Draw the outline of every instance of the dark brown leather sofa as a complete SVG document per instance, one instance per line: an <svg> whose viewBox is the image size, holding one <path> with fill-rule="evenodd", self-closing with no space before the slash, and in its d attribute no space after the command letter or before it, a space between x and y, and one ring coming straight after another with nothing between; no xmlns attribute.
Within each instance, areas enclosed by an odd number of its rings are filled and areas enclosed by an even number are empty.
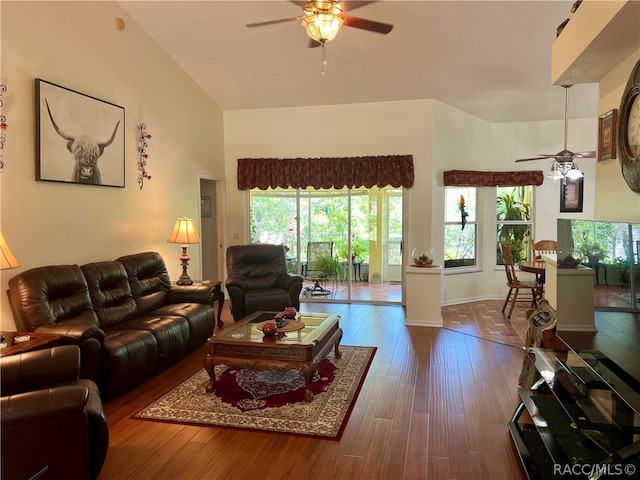
<svg viewBox="0 0 640 480"><path fill-rule="evenodd" d="M232 246L228 247L226 254L227 272L227 279L225 285L231 300L231 311L236 322L248 315L260 310L273 311L280 311L289 305L299 309L303 277L287 273L286 262L286 252L282 245L253 244Z"/></svg>
<svg viewBox="0 0 640 480"><path fill-rule="evenodd" d="M97 479L103 465L109 445L109 431L97 386L92 380L79 379L80 351L78 346L68 345L1 357L0 362L1 387L0 414L2 429L0 440L1 461L0 476L4 479L26 479L33 478L74 480L73 479Z"/></svg>
<svg viewBox="0 0 640 480"><path fill-rule="evenodd" d="M186 354L204 343L212 335L214 327L214 288L207 285L172 286L163 258L157 252L146 252L121 257L113 261L96 262L84 265L63 265L40 267L23 272L9 280L9 296L18 330L62 334L62 343L77 344L81 350L82 377L96 381L104 398L112 397L135 386L152 374L180 360Z"/></svg>

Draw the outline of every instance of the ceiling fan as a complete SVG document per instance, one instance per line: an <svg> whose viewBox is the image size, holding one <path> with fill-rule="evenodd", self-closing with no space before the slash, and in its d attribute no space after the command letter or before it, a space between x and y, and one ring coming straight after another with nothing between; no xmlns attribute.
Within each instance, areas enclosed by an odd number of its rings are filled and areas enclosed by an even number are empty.
<svg viewBox="0 0 640 480"><path fill-rule="evenodd" d="M596 158L596 151L573 152L567 149L568 115L568 89L573 85L562 85L565 90L564 134L564 149L556 154L539 154L535 157L519 159L515 162L521 162L553 158L555 161L551 167L551 177L555 179L565 179L566 177L573 178L578 178L583 176L578 166L574 161L577 158Z"/></svg>
<svg viewBox="0 0 640 480"><path fill-rule="evenodd" d="M321 0L299 1L290 0L290 2L302 8L303 14L297 17L247 24L249 28L258 27L292 21L300 21L311 40L310 47L324 46L325 42L332 40L337 35L339 28L343 25L382 34L387 34L393 29L393 25L351 16L345 13L375 2L371 1L353 1Z"/></svg>

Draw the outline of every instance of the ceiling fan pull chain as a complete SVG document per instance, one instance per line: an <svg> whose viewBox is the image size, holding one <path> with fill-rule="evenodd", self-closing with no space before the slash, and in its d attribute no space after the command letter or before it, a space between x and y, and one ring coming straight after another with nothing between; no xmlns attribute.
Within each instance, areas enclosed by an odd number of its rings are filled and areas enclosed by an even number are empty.
<svg viewBox="0 0 640 480"><path fill-rule="evenodd" d="M325 43L327 42L322 42L321 46L322 54L322 64L321 77L325 77L325 69L327 64L326 60L325 51Z"/></svg>

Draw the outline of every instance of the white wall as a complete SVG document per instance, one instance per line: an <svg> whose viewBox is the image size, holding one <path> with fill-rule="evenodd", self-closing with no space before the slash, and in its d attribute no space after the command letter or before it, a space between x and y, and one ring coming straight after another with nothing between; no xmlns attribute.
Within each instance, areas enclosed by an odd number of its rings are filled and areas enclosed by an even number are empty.
<svg viewBox="0 0 640 480"><path fill-rule="evenodd" d="M8 128L2 158L5 166L0 175L1 225L5 238L21 264L21 268L1 272L1 328L11 330L15 326L4 293L9 278L21 271L42 265L91 262L113 259L121 255L150 250L163 254L172 279L180 275L180 246L165 243L177 216L199 218L198 173L217 179L224 175L222 112L155 42L150 39L116 2L1 2L2 67L1 80L8 87L2 112L7 118ZM40 78L103 100L125 107L125 155L126 189L35 181L34 78ZM147 170L152 177L140 191L137 186L137 125L144 121L152 137L149 141ZM188 248L192 259L189 271L193 279L200 278L200 248L195 245ZM117 31L115 20L119 16L127 23L124 31Z"/></svg>
<svg viewBox="0 0 640 480"><path fill-rule="evenodd" d="M617 158L597 163L596 203L594 219L628 222L640 222L640 196L632 191L626 184L622 176L620 162ZM619 109L622 96L628 79L635 64L640 58L640 49L606 75L599 83L599 96L598 113L603 114L613 109Z"/></svg>
<svg viewBox="0 0 640 480"><path fill-rule="evenodd" d="M527 157L540 151L558 152L562 149L564 121L494 125L437 101L423 100L369 104L232 111L225 111L225 148L227 188L227 244L239 244L248 242L248 192L237 191L237 159L256 157L269 158L324 157L400 154L414 155L415 185L405 193L408 212L405 240L406 253L419 246L429 246L434 249L438 263L443 261L444 187L442 181L442 171L452 169L505 170L549 169L551 161L515 164L515 158ZM501 298L504 294L504 271L495 267L495 189L481 189L483 224L482 231L481 272L444 276L443 299L444 304L487 298ZM559 183L547 180L536 197L537 221L544 225L535 233L555 239L555 222L559 214ZM577 150L595 150L594 119L570 121L570 139ZM585 188L593 192L594 160L579 163L585 174ZM593 211L592 195L585 193L585 218Z"/></svg>
<svg viewBox="0 0 640 480"><path fill-rule="evenodd" d="M405 200L409 203L408 234L404 245L426 245L431 242L432 188L432 127L433 101L429 100L408 101L312 107L224 111L225 137L226 176L228 181L227 196L228 244L239 244L248 242L247 193L237 190L237 158L347 157L373 155L413 155L415 170L415 186L407 191Z"/></svg>
<svg viewBox="0 0 640 480"><path fill-rule="evenodd" d="M498 171L541 170L546 174L551 166L552 160L544 160L533 162L514 162L519 158L529 158L540 152L555 153L563 149L564 121L524 122L492 124L438 102L434 121L434 211L433 232L436 249L442 252L444 231L444 187L442 183L442 171L452 169ZM495 188L481 188L479 199L480 224L479 233L479 272L460 274L446 273L443 278L443 304L451 304L491 298L504 298L505 273L502 267L496 268L495 249ZM584 213L578 214L559 213L560 193L560 183L545 177L544 183L535 192L534 222L535 226L534 239L556 239L556 218L570 215L574 218L592 218L594 207L593 195L595 183L595 159L585 159L578 162L585 175ZM568 147L575 151L586 151L595 150L595 134L598 125L595 119L569 120Z"/></svg>

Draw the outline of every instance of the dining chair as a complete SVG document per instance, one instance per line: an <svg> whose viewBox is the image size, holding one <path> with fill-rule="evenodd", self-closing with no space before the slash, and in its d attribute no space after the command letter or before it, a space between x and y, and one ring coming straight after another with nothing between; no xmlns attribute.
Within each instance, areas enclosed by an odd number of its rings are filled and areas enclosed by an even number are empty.
<svg viewBox="0 0 640 480"><path fill-rule="evenodd" d="M553 240L541 240L534 243L533 249L534 253L534 259L537 261L542 260L542 254L557 254L558 246L557 241Z"/></svg>
<svg viewBox="0 0 640 480"><path fill-rule="evenodd" d="M502 309L503 314L510 301L510 307L506 318L510 318L516 303L527 303L534 309L537 305L537 301L542 298L542 286L536 281L522 281L517 278L515 266L510 246L508 243L501 243L500 246L504 264L509 290Z"/></svg>

